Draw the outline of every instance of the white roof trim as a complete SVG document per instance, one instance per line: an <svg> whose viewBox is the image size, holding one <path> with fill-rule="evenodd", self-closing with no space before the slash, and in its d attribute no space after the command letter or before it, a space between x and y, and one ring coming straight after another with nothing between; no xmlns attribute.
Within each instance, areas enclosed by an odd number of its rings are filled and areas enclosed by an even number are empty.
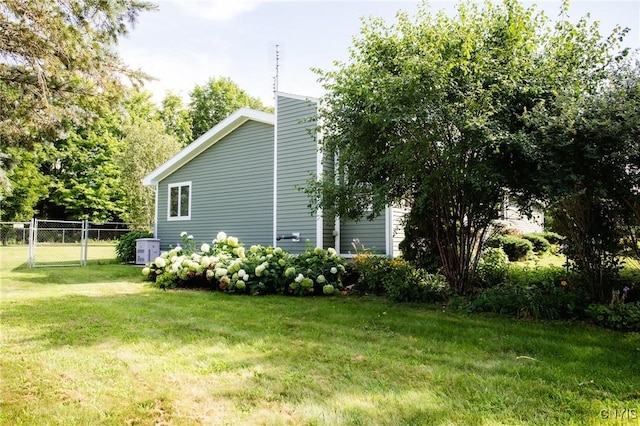
<svg viewBox="0 0 640 426"><path fill-rule="evenodd" d="M251 120L267 124L274 125L275 121L275 115L271 113L255 110L248 108L241 108L223 120L189 145L165 163L153 171L142 179L143 185L148 186L156 185L160 181L168 176L199 155L201 153L246 122Z"/></svg>
<svg viewBox="0 0 640 426"><path fill-rule="evenodd" d="M317 103L319 102L319 99L315 97L299 95L290 93L282 92L277 92L276 95L288 98Z"/></svg>

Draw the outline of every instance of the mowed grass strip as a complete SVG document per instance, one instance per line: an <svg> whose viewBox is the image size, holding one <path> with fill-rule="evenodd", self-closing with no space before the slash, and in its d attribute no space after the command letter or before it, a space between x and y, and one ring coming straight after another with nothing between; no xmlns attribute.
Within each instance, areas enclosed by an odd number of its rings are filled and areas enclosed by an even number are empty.
<svg viewBox="0 0 640 426"><path fill-rule="evenodd" d="M611 332L583 324L522 322L495 316L467 316L435 306L402 305L367 297L288 298L234 296L212 292L155 290L141 281L139 268L123 265L100 265L84 267L3 270L0 424L139 424L144 425L243 424L294 425L503 424L611 424L602 415L640 408L640 335ZM639 424L629 414L615 423Z"/></svg>

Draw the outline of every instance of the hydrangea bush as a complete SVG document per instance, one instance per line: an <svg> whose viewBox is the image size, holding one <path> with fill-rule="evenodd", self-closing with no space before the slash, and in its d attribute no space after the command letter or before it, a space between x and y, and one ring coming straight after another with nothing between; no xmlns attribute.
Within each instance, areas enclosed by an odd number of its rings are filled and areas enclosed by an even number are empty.
<svg viewBox="0 0 640 426"><path fill-rule="evenodd" d="M163 253L144 267L142 273L159 288L197 287L243 294L290 294L294 295L323 294L334 294L342 289L342 278L345 272L345 262L334 249L308 248L305 253L295 256L278 247L255 245L246 250L243 244L235 237L220 232L210 244L204 242L198 251L192 236L184 232L181 234L182 244Z"/></svg>

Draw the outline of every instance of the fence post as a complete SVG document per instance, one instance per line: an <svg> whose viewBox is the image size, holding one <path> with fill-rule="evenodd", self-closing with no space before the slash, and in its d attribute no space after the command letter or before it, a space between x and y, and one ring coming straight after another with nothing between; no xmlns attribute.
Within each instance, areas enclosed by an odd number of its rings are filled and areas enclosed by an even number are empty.
<svg viewBox="0 0 640 426"><path fill-rule="evenodd" d="M81 266L87 266L87 250L88 246L89 224L89 220L82 220L81 243Z"/></svg>
<svg viewBox="0 0 640 426"><path fill-rule="evenodd" d="M30 221L29 232L29 236L28 259L28 267L32 269L35 265L35 247L37 238L36 219L32 218Z"/></svg>

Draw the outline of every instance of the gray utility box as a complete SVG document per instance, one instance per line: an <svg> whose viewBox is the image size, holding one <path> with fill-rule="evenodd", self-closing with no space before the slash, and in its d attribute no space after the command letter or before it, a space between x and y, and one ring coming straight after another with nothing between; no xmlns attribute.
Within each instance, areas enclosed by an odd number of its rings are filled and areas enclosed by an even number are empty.
<svg viewBox="0 0 640 426"><path fill-rule="evenodd" d="M152 238L143 238L141 239L136 239L136 264L141 265L147 264L153 260L160 255L160 240Z"/></svg>

